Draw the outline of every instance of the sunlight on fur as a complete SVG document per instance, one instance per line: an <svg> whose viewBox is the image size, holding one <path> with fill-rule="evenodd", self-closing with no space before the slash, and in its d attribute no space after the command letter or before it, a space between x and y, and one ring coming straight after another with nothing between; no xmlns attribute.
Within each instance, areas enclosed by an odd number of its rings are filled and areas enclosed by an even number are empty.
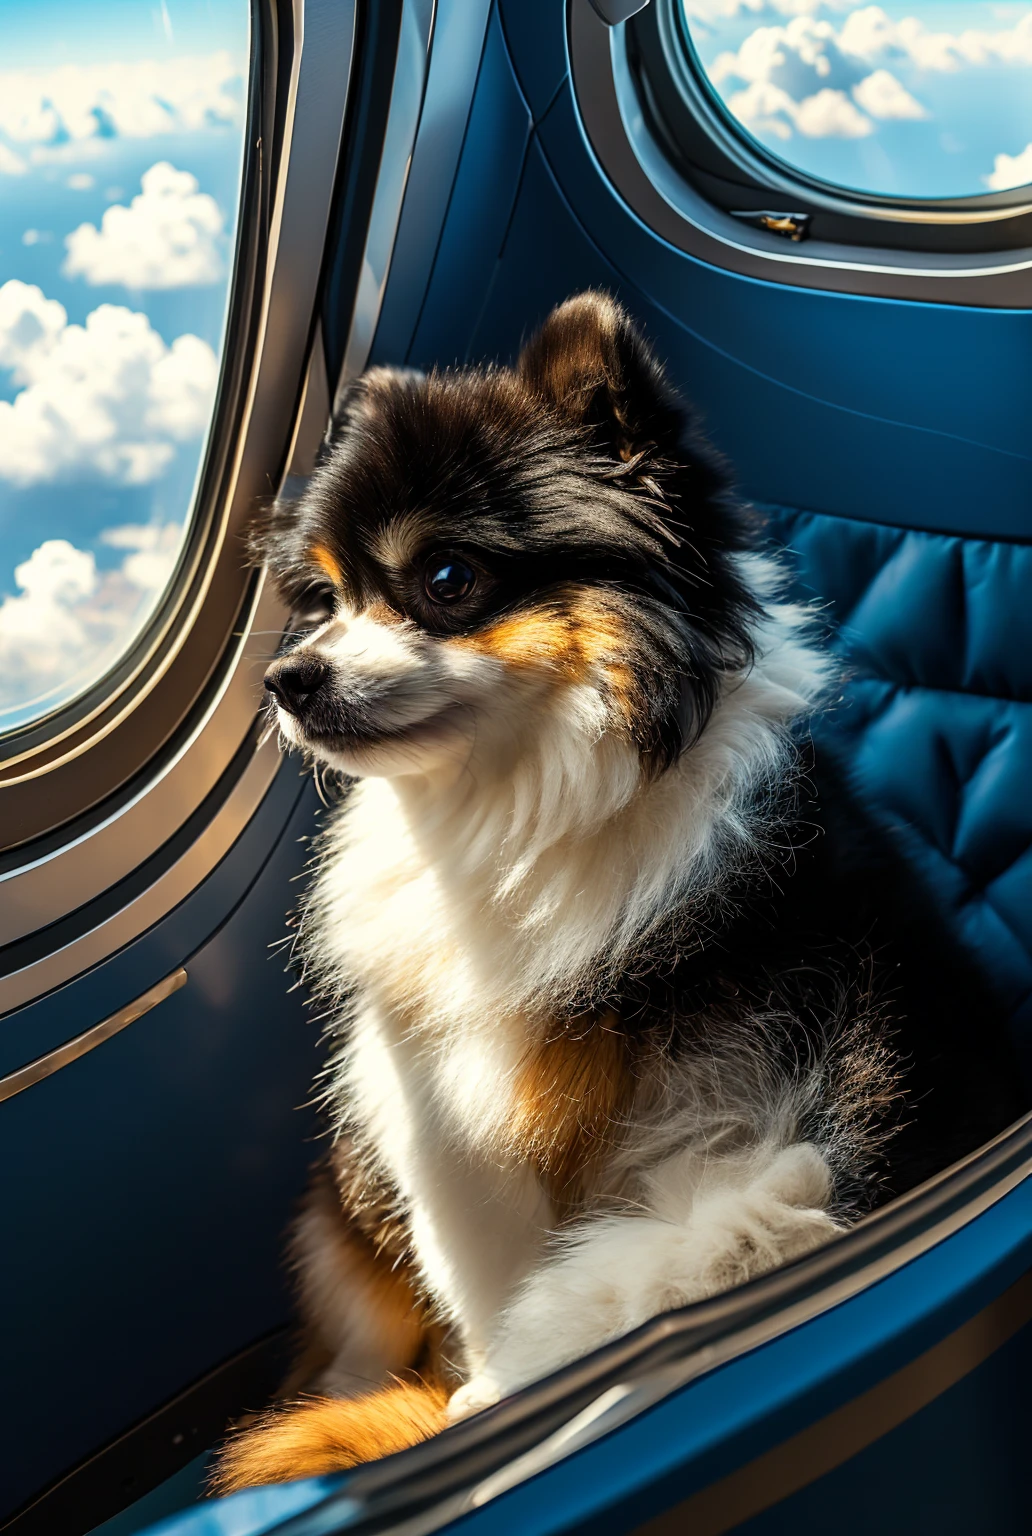
<svg viewBox="0 0 1032 1536"><path fill-rule="evenodd" d="M813 759L807 721L837 701L838 677L811 611L786 597L787 574L627 315L606 295L583 294L556 309L512 367L423 375L378 368L352 386L323 462L298 505L274 505L256 527L253 548L298 616L298 629L265 680L283 742L354 785L324 820L294 956L329 1022L330 1053L319 1084L333 1139L297 1228L294 1253L307 1347L288 1390L324 1394L283 1404L229 1438L218 1468L220 1489L344 1468L412 1445L672 1308L690 1305L804 1256L1006 1124L1015 1109L1006 1067L989 1049L989 1014L957 954L938 949L919 892L832 762ZM975 1067L953 1045L973 1015L984 1020L985 1058Z"/></svg>

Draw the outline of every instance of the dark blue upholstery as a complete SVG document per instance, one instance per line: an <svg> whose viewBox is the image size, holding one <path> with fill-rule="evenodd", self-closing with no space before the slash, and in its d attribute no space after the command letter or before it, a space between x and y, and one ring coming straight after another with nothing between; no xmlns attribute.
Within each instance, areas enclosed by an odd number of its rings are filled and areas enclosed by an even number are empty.
<svg viewBox="0 0 1032 1536"><path fill-rule="evenodd" d="M771 534L789 549L802 595L819 598L848 668L843 700L822 725L844 745L859 785L896 831L1007 1008L1027 1071L1032 1067L1032 547L910 530L783 508L767 508Z"/></svg>

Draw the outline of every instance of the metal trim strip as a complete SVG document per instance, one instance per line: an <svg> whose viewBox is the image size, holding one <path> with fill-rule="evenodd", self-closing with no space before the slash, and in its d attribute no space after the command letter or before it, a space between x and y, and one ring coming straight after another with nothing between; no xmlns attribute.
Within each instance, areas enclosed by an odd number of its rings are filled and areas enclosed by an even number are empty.
<svg viewBox="0 0 1032 1536"><path fill-rule="evenodd" d="M339 409L344 389L366 366L387 285L424 104L438 0L405 0L402 12L391 98L355 300L339 379L336 383L335 410Z"/></svg>
<svg viewBox="0 0 1032 1536"><path fill-rule="evenodd" d="M4 1102L57 1072L88 1053L133 1023L183 986L188 978L185 968L180 967L123 1008L60 1046L0 1079L0 1102Z"/></svg>
<svg viewBox="0 0 1032 1536"><path fill-rule="evenodd" d="M372 337L371 357L396 365L406 361L418 332L433 276L462 155L466 149L469 120L480 74L492 8L492 0L436 0L429 64L409 175L395 236L383 299Z"/></svg>
<svg viewBox="0 0 1032 1536"><path fill-rule="evenodd" d="M263 580L238 640L223 682L200 722L160 770L134 795L79 836L64 841L56 850L0 875L0 946L7 946L82 907L137 868L166 842L172 830L184 823L210 793L251 730L262 702L262 674L268 658L252 649L251 636L261 631L280 633L286 620L281 602Z"/></svg>
<svg viewBox="0 0 1032 1536"><path fill-rule="evenodd" d="M721 1536L808 1486L901 1425L971 1373L1032 1320L1032 1276L1027 1274L954 1332L895 1373L790 1438L638 1527L636 1536L669 1536L689 1530L693 1536Z"/></svg>
<svg viewBox="0 0 1032 1536"><path fill-rule="evenodd" d="M197 840L148 888L105 921L37 961L0 979L0 1017L65 983L100 962L151 927L189 895L215 867L234 844L272 784L282 762L276 741L269 739L257 749L228 798Z"/></svg>

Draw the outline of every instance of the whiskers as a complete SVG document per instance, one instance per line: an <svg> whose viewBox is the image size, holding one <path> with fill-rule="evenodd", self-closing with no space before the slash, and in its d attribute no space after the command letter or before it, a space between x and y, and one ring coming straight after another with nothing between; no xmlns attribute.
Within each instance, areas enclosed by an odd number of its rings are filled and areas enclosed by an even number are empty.
<svg viewBox="0 0 1032 1536"><path fill-rule="evenodd" d="M326 780L327 767L315 757L312 761L312 775L317 794L322 804L326 809L330 809L333 803L327 791Z"/></svg>
<svg viewBox="0 0 1032 1536"><path fill-rule="evenodd" d="M279 744L282 751L287 750L288 745L285 741L281 732L276 707L270 699L264 704L259 712L259 719L262 723L259 730L258 749L262 749L275 736L279 735Z"/></svg>

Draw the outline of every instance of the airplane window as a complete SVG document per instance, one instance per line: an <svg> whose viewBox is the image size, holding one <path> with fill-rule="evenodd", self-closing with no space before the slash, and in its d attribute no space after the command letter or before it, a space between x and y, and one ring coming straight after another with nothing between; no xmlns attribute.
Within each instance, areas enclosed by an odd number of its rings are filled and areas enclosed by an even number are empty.
<svg viewBox="0 0 1032 1536"><path fill-rule="evenodd" d="M891 0L886 4L852 5L846 0L679 0L681 42L700 67L725 111L769 152L808 176L859 192L909 198L954 198L1003 191L1032 183L1032 5L984 0Z"/></svg>
<svg viewBox="0 0 1032 1536"><path fill-rule="evenodd" d="M0 733L37 721L92 686L129 649L165 593L184 543L219 377L242 165L250 26L247 0L107 0L99 7L76 0L23 0L3 7L0 77Z"/></svg>

